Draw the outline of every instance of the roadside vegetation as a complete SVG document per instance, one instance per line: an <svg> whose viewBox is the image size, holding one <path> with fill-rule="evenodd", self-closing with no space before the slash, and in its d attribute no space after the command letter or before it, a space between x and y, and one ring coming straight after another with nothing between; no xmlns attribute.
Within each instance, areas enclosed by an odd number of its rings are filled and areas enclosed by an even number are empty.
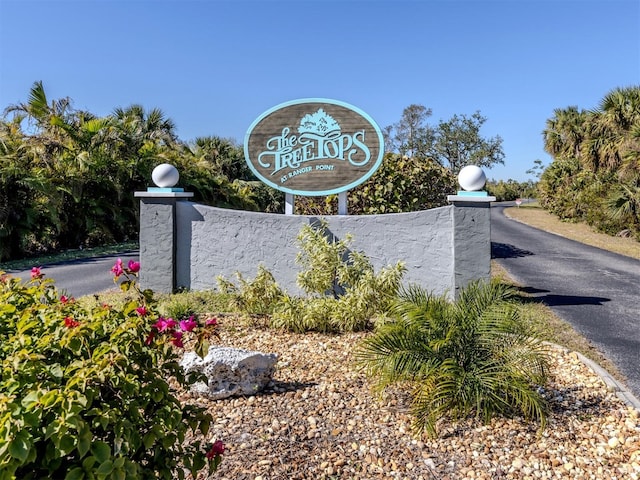
<svg viewBox="0 0 640 480"><path fill-rule="evenodd" d="M552 118L548 119L543 135L545 149L553 158L540 177L538 197L543 208L564 221L584 222L601 232L616 236L628 236L640 241L640 86L613 89L605 95L595 110L584 110L574 106L556 109Z"/></svg>

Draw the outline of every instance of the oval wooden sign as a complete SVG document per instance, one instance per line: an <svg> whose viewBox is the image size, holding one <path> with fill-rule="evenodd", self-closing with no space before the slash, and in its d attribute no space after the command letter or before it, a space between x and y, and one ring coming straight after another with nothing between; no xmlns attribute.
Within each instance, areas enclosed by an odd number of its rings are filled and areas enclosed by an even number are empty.
<svg viewBox="0 0 640 480"><path fill-rule="evenodd" d="M279 105L265 112L253 122L246 135L244 144L245 158L251 170L264 183L283 192L305 196L329 195L348 190L367 180L381 164L384 152L384 143L382 133L374 121L360 109L340 101L325 99L299 99Z"/></svg>

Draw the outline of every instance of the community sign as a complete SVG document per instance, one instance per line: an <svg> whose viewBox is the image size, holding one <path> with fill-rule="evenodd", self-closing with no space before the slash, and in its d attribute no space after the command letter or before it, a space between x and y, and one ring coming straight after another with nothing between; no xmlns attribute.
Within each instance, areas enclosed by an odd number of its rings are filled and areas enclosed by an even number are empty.
<svg viewBox="0 0 640 480"><path fill-rule="evenodd" d="M287 193L304 196L329 195L349 190L367 180L380 166L384 152L383 136L378 126L367 114L355 107L340 101L325 99L301 99L279 105L265 112L253 122L246 135L244 144L245 158L251 170L265 184Z"/></svg>

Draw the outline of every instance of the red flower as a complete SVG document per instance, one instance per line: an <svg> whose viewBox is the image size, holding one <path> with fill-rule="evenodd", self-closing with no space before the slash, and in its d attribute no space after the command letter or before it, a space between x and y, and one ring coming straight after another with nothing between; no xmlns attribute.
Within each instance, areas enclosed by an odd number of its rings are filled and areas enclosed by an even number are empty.
<svg viewBox="0 0 640 480"><path fill-rule="evenodd" d="M44 276L41 272L41 267L33 267L31 270L31 278L34 279L39 279L43 277Z"/></svg>
<svg viewBox="0 0 640 480"><path fill-rule="evenodd" d="M73 303L74 302L74 298L72 297L68 297L64 295L63 294L60 298L60 302L63 304L69 303Z"/></svg>
<svg viewBox="0 0 640 480"><path fill-rule="evenodd" d="M156 332L155 331L151 331L147 337L145 341L146 346L147 345L150 345L152 342L156 334Z"/></svg>
<svg viewBox="0 0 640 480"><path fill-rule="evenodd" d="M225 447L224 443L220 440L216 440L213 444L211 448L206 454L206 458L211 459L215 457L216 456L221 455L225 452Z"/></svg>
<svg viewBox="0 0 640 480"><path fill-rule="evenodd" d="M65 327L70 328L78 327L80 324L79 322L70 317L65 317L64 321Z"/></svg>
<svg viewBox="0 0 640 480"><path fill-rule="evenodd" d="M124 273L124 270L122 266L122 259L118 258L116 262L112 268L111 267L111 272L113 272L115 277L117 278Z"/></svg>
<svg viewBox="0 0 640 480"><path fill-rule="evenodd" d="M134 310L139 314L137 315L143 316L143 317L147 315L147 310L145 306L141 306L139 307L138 307Z"/></svg>
<svg viewBox="0 0 640 480"><path fill-rule="evenodd" d="M140 269L140 263L133 260L129 260L128 264L128 268L131 273L137 273Z"/></svg>
<svg viewBox="0 0 640 480"><path fill-rule="evenodd" d="M180 329L184 331L190 332L194 330L197 326L197 322L195 321L193 316L190 316L188 320L184 320L180 321Z"/></svg>
<svg viewBox="0 0 640 480"><path fill-rule="evenodd" d="M182 331L173 331L172 333L171 331L172 337L173 337L171 341L173 345L181 348L184 346L182 341L183 333Z"/></svg>

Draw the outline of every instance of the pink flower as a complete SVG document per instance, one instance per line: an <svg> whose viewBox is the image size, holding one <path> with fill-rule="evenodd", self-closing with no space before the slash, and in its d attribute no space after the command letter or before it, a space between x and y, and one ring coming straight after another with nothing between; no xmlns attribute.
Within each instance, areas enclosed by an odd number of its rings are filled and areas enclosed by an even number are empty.
<svg viewBox="0 0 640 480"><path fill-rule="evenodd" d="M206 458L211 459L215 457L216 456L221 455L225 452L225 447L224 443L220 440L216 440L213 444L211 448L206 454Z"/></svg>
<svg viewBox="0 0 640 480"><path fill-rule="evenodd" d="M128 268L131 273L137 273L140 269L140 263L133 260L129 260L128 264Z"/></svg>
<svg viewBox="0 0 640 480"><path fill-rule="evenodd" d="M68 297L64 295L63 294L60 298L60 302L63 304L69 303L73 303L74 302L74 298L72 297Z"/></svg>
<svg viewBox="0 0 640 480"><path fill-rule="evenodd" d="M116 278L123 274L124 270L122 266L122 259L118 258L115 263L111 270Z"/></svg>
<svg viewBox="0 0 640 480"><path fill-rule="evenodd" d="M34 266L31 270L31 278L34 279L39 279L43 277L44 276L41 272L41 267L36 267Z"/></svg>
<svg viewBox="0 0 640 480"><path fill-rule="evenodd" d="M207 319L205 323L206 326L215 326L219 323L218 322L216 317L212 317L214 318Z"/></svg>
<svg viewBox="0 0 640 480"><path fill-rule="evenodd" d="M141 306L139 307L138 307L134 310L139 314L137 315L143 316L143 317L147 315L147 310L145 306Z"/></svg>
<svg viewBox="0 0 640 480"><path fill-rule="evenodd" d="M181 348L184 346L182 341L183 333L182 331L172 331L171 333L173 338L172 338L171 342L176 346Z"/></svg>
<svg viewBox="0 0 640 480"><path fill-rule="evenodd" d="M194 330L197 326L197 322L195 321L193 316L190 316L188 320L184 320L180 321L180 329L184 331L190 332Z"/></svg>
<svg viewBox="0 0 640 480"><path fill-rule="evenodd" d="M177 325L176 321L171 318L167 319L160 317L157 321L153 326L154 327L160 332L173 329Z"/></svg>
<svg viewBox="0 0 640 480"><path fill-rule="evenodd" d="M79 322L70 317L65 317L64 321L65 327L70 328L78 327L80 324Z"/></svg>

